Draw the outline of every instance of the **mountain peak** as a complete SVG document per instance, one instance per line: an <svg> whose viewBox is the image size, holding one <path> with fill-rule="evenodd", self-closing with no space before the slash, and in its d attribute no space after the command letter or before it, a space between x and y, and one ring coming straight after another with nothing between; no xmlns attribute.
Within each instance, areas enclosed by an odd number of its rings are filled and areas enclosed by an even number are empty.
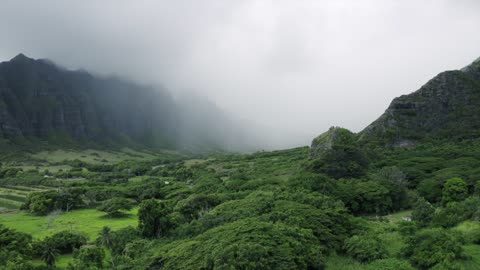
<svg viewBox="0 0 480 270"><path fill-rule="evenodd" d="M428 82L418 90L408 95L404 95L394 99L386 111L375 121L363 130L360 134L360 139L379 142L396 147L408 147L414 145L419 141L429 138L459 139L476 137L480 136L480 115L479 111L480 101L480 58L460 71L447 71L439 74Z"/></svg>
<svg viewBox="0 0 480 270"><path fill-rule="evenodd" d="M14 62L23 61L34 60L26 56L22 53L19 53L19 54L10 60L10 61Z"/></svg>
<svg viewBox="0 0 480 270"><path fill-rule="evenodd" d="M460 70L466 73L473 77L475 79L480 81L480 57L479 57L469 65Z"/></svg>

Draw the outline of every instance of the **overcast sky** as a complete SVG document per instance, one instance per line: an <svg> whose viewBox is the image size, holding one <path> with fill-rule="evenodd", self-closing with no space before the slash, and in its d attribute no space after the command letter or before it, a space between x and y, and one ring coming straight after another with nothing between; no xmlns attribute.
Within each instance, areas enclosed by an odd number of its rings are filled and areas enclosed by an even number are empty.
<svg viewBox="0 0 480 270"><path fill-rule="evenodd" d="M172 92L192 90L206 95L220 107L242 118L270 127L271 133L287 145L306 145L316 135L336 124L358 132L379 116L394 97L415 91L429 79L444 70L461 68L480 56L480 0L270 0L242 0L102 1L38 1L0 0L0 60L8 60L20 52L35 58L48 58L69 68L82 68L98 73L124 75L141 82L163 84Z"/></svg>

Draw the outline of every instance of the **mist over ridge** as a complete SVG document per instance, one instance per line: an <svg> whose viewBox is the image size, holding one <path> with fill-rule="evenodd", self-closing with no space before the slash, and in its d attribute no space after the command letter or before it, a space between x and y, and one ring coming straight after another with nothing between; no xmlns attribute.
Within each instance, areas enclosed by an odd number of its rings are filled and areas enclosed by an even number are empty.
<svg viewBox="0 0 480 270"><path fill-rule="evenodd" d="M182 0L171 3L146 2L142 4L112 1L86 1L76 2L44 1L40 3L23 3L7 0L0 11L0 32L5 38L0 51L0 59L7 60L20 52L34 58L47 58L69 69L84 69L97 76L113 74L139 83L167 89L175 99L192 94L204 98L242 123L242 128L254 138L259 138L257 142L258 149L280 149L309 144L312 138L333 126L342 126L356 132L361 130L380 115L394 97L412 92L441 71L461 68L480 55L480 37L471 33L480 26L480 6L477 1L466 0L416 1L367 1L360 4L356 1L302 1L293 3L289 1L205 1L199 2Z"/></svg>

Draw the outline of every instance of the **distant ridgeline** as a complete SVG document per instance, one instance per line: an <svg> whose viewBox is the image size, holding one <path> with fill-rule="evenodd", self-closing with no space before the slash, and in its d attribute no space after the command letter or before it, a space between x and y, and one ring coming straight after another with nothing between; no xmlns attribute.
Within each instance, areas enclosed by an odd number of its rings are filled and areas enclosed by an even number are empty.
<svg viewBox="0 0 480 270"><path fill-rule="evenodd" d="M394 99L386 111L379 118L356 135L342 128L333 128L313 140L311 150L311 157L317 157L327 150L331 149L337 145L343 145L348 141L354 141L359 145L368 145L395 148L411 147L421 142L432 139L443 139L452 140L480 138L480 57L470 65L460 70L442 72L428 82L418 90L408 95L404 95Z"/></svg>
<svg viewBox="0 0 480 270"><path fill-rule="evenodd" d="M218 143L215 136L227 130L238 137L242 134L231 127L222 126L231 124L220 110L206 100L195 100L195 105L203 108L201 112L191 108L187 110L177 104L167 90L144 86L117 77L100 78L83 71L72 71L64 69L47 60L35 60L20 54L9 61L0 63L0 137L19 144L34 140L45 142L51 145L117 145L124 146L133 145L150 147L173 148L203 147L213 149L221 149L227 146ZM192 117L196 119L195 126L189 125ZM215 133L221 128L221 132Z"/></svg>

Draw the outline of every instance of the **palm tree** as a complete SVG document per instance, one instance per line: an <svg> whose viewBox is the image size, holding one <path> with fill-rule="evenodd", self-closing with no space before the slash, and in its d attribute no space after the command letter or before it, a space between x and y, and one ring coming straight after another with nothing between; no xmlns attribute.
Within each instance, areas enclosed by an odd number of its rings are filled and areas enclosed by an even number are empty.
<svg viewBox="0 0 480 270"><path fill-rule="evenodd" d="M100 233L100 235L99 240L101 245L108 249L110 249L112 245L112 232L110 227L106 226L105 225Z"/></svg>
<svg viewBox="0 0 480 270"><path fill-rule="evenodd" d="M112 247L113 243L113 237L111 228L107 226L102 227L102 231L100 233L99 241L101 245L108 249L109 249ZM112 254L111 258L111 262L113 267L115 268L114 257Z"/></svg>
<svg viewBox="0 0 480 270"><path fill-rule="evenodd" d="M42 260L46 263L49 268L50 266L50 268L54 266L56 262L56 257L60 254L58 250L50 244L46 243L43 247L43 250L41 256Z"/></svg>

